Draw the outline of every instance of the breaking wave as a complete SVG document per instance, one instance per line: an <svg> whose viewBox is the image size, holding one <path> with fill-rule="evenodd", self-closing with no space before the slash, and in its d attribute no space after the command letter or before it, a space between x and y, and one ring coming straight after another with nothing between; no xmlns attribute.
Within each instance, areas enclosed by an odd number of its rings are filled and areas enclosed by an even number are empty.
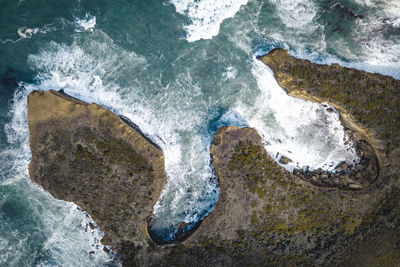
<svg viewBox="0 0 400 267"><path fill-rule="evenodd" d="M192 23L184 27L187 32L186 39L190 42L192 42L203 39L210 39L218 34L222 22L226 19L234 16L239 10L241 6L246 4L248 0L229 0L225 1L217 0L202 0L198 1L194 0L170 0L176 8L177 12L189 17Z"/></svg>

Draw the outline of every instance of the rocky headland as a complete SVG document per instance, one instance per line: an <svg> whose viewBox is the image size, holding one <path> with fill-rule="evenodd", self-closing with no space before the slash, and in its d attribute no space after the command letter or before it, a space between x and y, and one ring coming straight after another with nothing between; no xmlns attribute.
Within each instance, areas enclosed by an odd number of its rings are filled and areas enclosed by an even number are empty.
<svg viewBox="0 0 400 267"><path fill-rule="evenodd" d="M338 166L336 174L303 170L291 173L280 166L267 152L258 133L251 128L221 127L215 135L211 152L220 185L220 197L214 209L191 235L173 244L157 245L149 236L146 225L166 179L162 152L117 115L96 104L88 104L55 91L31 93L28 100L28 112L32 158L30 169L31 179L41 185L55 197L74 202L88 212L104 232L103 244L111 245L124 266L400 266L400 183L399 178L400 138L400 82L390 77L341 67L337 65L323 66L293 58L284 49L277 49L260 59L273 70L279 83L289 94L318 102L328 102L339 111L349 139L353 142L361 159L359 164Z"/></svg>
<svg viewBox="0 0 400 267"><path fill-rule="evenodd" d="M148 241L152 242L147 231L147 219L151 217L154 205L157 201L166 181L163 152L157 147L147 141L145 137L131 127L116 114L97 104L89 104L57 91L52 90L45 92L33 91L28 98L28 120L30 132L30 145L32 153L32 160L29 167L30 179L39 184L56 198L74 202L87 212L104 232L104 236L101 241L105 245L111 246L118 254L121 261L125 262L137 248L148 246Z"/></svg>

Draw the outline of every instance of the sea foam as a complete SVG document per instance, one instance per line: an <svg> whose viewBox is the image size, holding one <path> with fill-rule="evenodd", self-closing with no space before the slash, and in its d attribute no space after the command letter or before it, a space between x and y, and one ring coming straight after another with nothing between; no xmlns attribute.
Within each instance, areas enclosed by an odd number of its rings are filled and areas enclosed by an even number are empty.
<svg viewBox="0 0 400 267"><path fill-rule="evenodd" d="M75 23L76 27L75 31L77 32L88 31L93 31L94 28L96 24L96 17L91 15L87 13L84 19L81 19L75 18Z"/></svg>
<svg viewBox="0 0 400 267"><path fill-rule="evenodd" d="M253 57L252 73L257 82L258 87L260 91L254 103L250 105L240 102L233 110L243 116L251 127L255 127L262 136L267 151L278 161L282 155L283 155L294 161L287 165L281 165L291 171L295 168L303 168L308 165L311 169L321 168L327 170L332 170L336 165L342 161L351 162L356 162L358 158L354 149L350 144L345 144L346 138L344 134L344 129L339 119L339 113L331 106L327 104L317 104L312 102L289 96L283 90L276 81L272 71L265 64Z"/></svg>
<svg viewBox="0 0 400 267"><path fill-rule="evenodd" d="M314 30L316 26L314 22L317 12L317 7L313 0L271 0L270 3L274 4L276 9L276 13L280 19L287 27L291 28L295 28L302 31L310 31Z"/></svg>
<svg viewBox="0 0 400 267"><path fill-rule="evenodd" d="M220 0L202 0L198 1L194 0L171 0L171 2L176 8L177 12L189 17L192 23L184 27L186 28L187 34L186 39L190 42L192 42L203 39L210 39L218 34L222 22L226 19L234 16L239 10L241 6L247 4L247 0L226 0L228 1Z"/></svg>
<svg viewBox="0 0 400 267"><path fill-rule="evenodd" d="M24 26L17 29L17 33L20 38L11 42L15 42L18 41L22 39L28 39L32 37L34 35L39 33L44 34L55 30L55 27L49 24L40 27L36 27L32 28Z"/></svg>

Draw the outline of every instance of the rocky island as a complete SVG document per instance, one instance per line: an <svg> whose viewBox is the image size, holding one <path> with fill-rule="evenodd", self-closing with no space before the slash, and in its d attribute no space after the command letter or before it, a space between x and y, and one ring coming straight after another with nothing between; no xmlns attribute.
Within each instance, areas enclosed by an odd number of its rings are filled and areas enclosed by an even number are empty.
<svg viewBox="0 0 400 267"><path fill-rule="evenodd" d="M146 224L166 180L163 152L117 115L97 104L89 104L55 91L31 93L28 100L28 112L32 158L29 171L32 179L55 197L76 203L90 214L105 234L101 243L112 246L123 266L393 266L399 266L400 258L400 144L400 82L390 77L342 67L338 65L322 66L306 60L295 59L282 49L276 49L260 59L273 70L279 83L289 94L318 102L328 102L340 111L343 124L360 157L360 163L353 166L340 165L335 173L301 170L291 173L274 161L264 148L260 135L252 128L221 127L216 134L211 149L211 153L220 185L220 197L214 209L194 232L184 240L167 245L158 245L149 237Z"/></svg>

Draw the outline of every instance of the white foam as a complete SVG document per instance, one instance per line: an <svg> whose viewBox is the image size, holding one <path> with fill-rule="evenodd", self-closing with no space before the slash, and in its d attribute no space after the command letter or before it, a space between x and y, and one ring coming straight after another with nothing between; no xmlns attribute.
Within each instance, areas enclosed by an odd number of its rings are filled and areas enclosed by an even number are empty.
<svg viewBox="0 0 400 267"><path fill-rule="evenodd" d="M236 77L237 73L237 69L234 67L230 65L225 68L225 71L222 76L224 80L228 80L233 79Z"/></svg>
<svg viewBox="0 0 400 267"><path fill-rule="evenodd" d="M320 168L328 170L332 170L340 161L354 162L358 160L356 153L350 144L345 145L345 141L344 130L339 119L339 113L327 111L333 108L327 104L323 105L288 96L278 84L275 79L272 71L260 61L253 58L253 62L252 73L256 80L260 91L259 95L255 100L254 105L250 105L239 102L234 110L246 119L250 127L256 128L262 136L264 144L268 152L277 160L283 155L293 160L291 164L283 166L289 170L296 168L301 168L308 166L312 169Z"/></svg>
<svg viewBox="0 0 400 267"><path fill-rule="evenodd" d="M357 55L362 59L361 61L370 68L374 68L377 70L383 70L384 72L388 72L388 70L394 70L393 73L386 73L398 78L400 78L400 73L398 70L400 63L400 39L395 37L389 38L386 33L389 27L400 27L400 3L395 4L393 1L389 1L383 5L378 5L384 12L369 14L365 19L356 21L356 26L354 27L353 38L357 40L359 45L361 48L361 54ZM356 59L355 61L360 61Z"/></svg>
<svg viewBox="0 0 400 267"><path fill-rule="evenodd" d="M18 41L22 39L28 39L32 37L34 35L38 33L44 34L50 31L54 31L56 29L50 25L45 25L41 27L30 28L25 26L17 28L17 34L21 37L17 40L15 41Z"/></svg>
<svg viewBox="0 0 400 267"><path fill-rule="evenodd" d="M12 39L8 38L4 40L0 39L0 43L4 44L9 43L16 43L20 41L25 39L29 39L33 36L39 33L41 34L45 34L56 30L56 27L53 26L53 24L47 24L42 26L38 27L31 28L26 26L22 26L17 29L17 33L19 37L20 38L14 39Z"/></svg>
<svg viewBox="0 0 400 267"><path fill-rule="evenodd" d="M30 38L32 35L37 33L38 31L39 33L39 28L31 28L22 27L18 28L17 32L20 37L25 38Z"/></svg>
<svg viewBox="0 0 400 267"><path fill-rule="evenodd" d="M395 27L400 27L400 1L396 0L388 0L384 1L374 0L354 0L359 4L365 6L365 7L374 8L378 11L382 11L385 15L386 18L389 18L389 22Z"/></svg>
<svg viewBox="0 0 400 267"><path fill-rule="evenodd" d="M184 27L187 32L187 36L186 39L190 42L192 42L203 39L210 39L218 34L221 23L226 19L234 16L239 10L241 6L247 4L248 0L171 0L171 2L176 8L177 12L187 16L190 18L192 23Z"/></svg>
<svg viewBox="0 0 400 267"><path fill-rule="evenodd" d="M88 31L92 32L93 31L96 24L96 17L91 15L88 13L87 12L84 19L81 19L75 18L75 23L76 27L75 31L77 32Z"/></svg>
<svg viewBox="0 0 400 267"><path fill-rule="evenodd" d="M51 234L44 244L43 249L48 252L59 266L65 265L74 266L96 266L113 261L113 256L109 257L104 251L104 247L100 241L104 234L97 226L95 222L84 212L78 209L76 205L72 203L65 203L61 202L57 204L63 208L62 220L55 218L53 214L46 214L44 224L46 228L51 228L45 230ZM54 266L54 263L49 264L44 262L39 266ZM56 212L55 215L60 216ZM93 230L90 225L92 223ZM114 265L117 265L114 260Z"/></svg>
<svg viewBox="0 0 400 267"><path fill-rule="evenodd" d="M316 4L312 1L308 0L270 0L270 2L275 5L276 12L279 17L284 24L289 28L294 28L302 30L309 32L313 31L317 27L314 19L317 13L317 8Z"/></svg>
<svg viewBox="0 0 400 267"><path fill-rule="evenodd" d="M1 177L0 181L2 185L5 185L13 183L25 178L28 176L28 166L30 159L29 138L28 140L29 132L27 126L27 120L26 109L27 101L26 97L28 92L21 83L14 95L13 101L9 113L12 114L11 122L5 125L5 129L7 140L9 144L8 149L0 152L0 164L5 168L0 171Z"/></svg>
<svg viewBox="0 0 400 267"><path fill-rule="evenodd" d="M376 33L370 30L373 25L359 21L359 25L364 24L363 26L357 29L357 34L360 39L358 42L358 50L356 53L343 44L339 44L336 46L341 48L338 51L340 56L342 56L350 60L344 60L336 56L326 52L324 48L317 52L305 52L304 49L300 48L290 51L293 56L304 59L308 59L321 64L328 64L337 63L343 66L375 73L379 73L392 76L397 79L400 79L400 73L399 69L400 59L400 54L397 52L400 51L400 43L393 40L386 39L379 33L380 29L377 29Z"/></svg>

